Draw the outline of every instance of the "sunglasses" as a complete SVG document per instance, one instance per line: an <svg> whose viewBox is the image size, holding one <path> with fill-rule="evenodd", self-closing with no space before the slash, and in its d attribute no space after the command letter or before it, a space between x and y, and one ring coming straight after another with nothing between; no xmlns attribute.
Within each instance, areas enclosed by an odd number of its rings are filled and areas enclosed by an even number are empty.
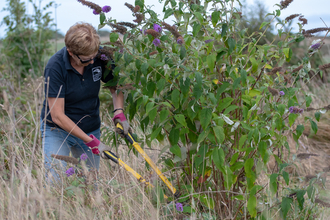
<svg viewBox="0 0 330 220"><path fill-rule="evenodd" d="M76 55L78 59L79 59L82 64L84 64L88 63L93 60L95 59L95 58L98 54L96 56L88 60L83 60L77 55Z"/></svg>

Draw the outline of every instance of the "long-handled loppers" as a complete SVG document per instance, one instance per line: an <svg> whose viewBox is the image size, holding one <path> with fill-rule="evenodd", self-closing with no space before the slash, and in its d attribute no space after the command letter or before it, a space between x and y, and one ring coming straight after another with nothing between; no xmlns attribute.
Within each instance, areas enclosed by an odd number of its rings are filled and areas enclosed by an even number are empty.
<svg viewBox="0 0 330 220"><path fill-rule="evenodd" d="M176 189L169 181L164 175L150 158L143 150L140 146L136 141L130 132L125 136L125 137L142 156L147 162L154 170L157 174L167 186L175 197L179 197L180 194ZM118 127L123 133L123 129L122 126L118 123L116 125L117 129Z"/></svg>

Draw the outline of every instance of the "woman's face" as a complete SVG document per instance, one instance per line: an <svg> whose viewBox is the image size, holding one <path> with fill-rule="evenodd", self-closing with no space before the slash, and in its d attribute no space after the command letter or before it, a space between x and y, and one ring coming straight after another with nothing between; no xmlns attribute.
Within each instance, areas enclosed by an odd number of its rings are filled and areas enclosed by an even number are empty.
<svg viewBox="0 0 330 220"><path fill-rule="evenodd" d="M98 52L95 53L90 55L79 55L73 54L69 49L68 51L74 62L77 66L88 66L89 64L93 64L94 62L95 57L97 56Z"/></svg>

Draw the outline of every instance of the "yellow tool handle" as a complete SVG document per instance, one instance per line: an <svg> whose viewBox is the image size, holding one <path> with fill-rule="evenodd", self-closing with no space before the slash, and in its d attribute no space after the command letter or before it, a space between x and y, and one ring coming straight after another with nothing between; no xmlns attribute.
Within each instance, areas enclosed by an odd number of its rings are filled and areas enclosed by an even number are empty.
<svg viewBox="0 0 330 220"><path fill-rule="evenodd" d="M169 181L162 173L150 158L143 150L140 146L135 140L130 132L128 132L128 133L125 137L135 148L142 156L155 171L158 175L171 191L175 197L179 195L179 192L177 192L176 188L172 186L172 185ZM118 123L115 126L123 131L123 127Z"/></svg>
<svg viewBox="0 0 330 220"><path fill-rule="evenodd" d="M105 155L114 162L118 164L123 167L124 167L124 169L131 173L131 174L139 180L139 182L144 183L148 186L150 187L154 187L151 183L147 182L143 177L130 167L126 164L119 158L116 155L109 151L104 151Z"/></svg>

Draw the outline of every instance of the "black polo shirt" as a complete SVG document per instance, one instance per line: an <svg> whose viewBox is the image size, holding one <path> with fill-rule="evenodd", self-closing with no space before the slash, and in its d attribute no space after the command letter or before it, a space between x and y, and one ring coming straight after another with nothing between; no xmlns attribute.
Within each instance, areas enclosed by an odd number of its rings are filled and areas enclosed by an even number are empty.
<svg viewBox="0 0 330 220"><path fill-rule="evenodd" d="M94 63L85 67L83 75L82 75L71 66L68 53L66 47L64 47L50 58L46 66L44 74L45 80L45 97L53 97L64 98L65 102L65 114L86 133L92 132L100 127L99 107L100 103L98 96L101 84L100 80L106 83L113 78L112 71L104 78L105 66L105 62L97 58L94 59ZM41 115L41 119L45 119L45 112L47 115L47 124L53 127L57 126L52 120L49 111L49 107L47 102L47 114L45 111L46 98L45 98Z"/></svg>

